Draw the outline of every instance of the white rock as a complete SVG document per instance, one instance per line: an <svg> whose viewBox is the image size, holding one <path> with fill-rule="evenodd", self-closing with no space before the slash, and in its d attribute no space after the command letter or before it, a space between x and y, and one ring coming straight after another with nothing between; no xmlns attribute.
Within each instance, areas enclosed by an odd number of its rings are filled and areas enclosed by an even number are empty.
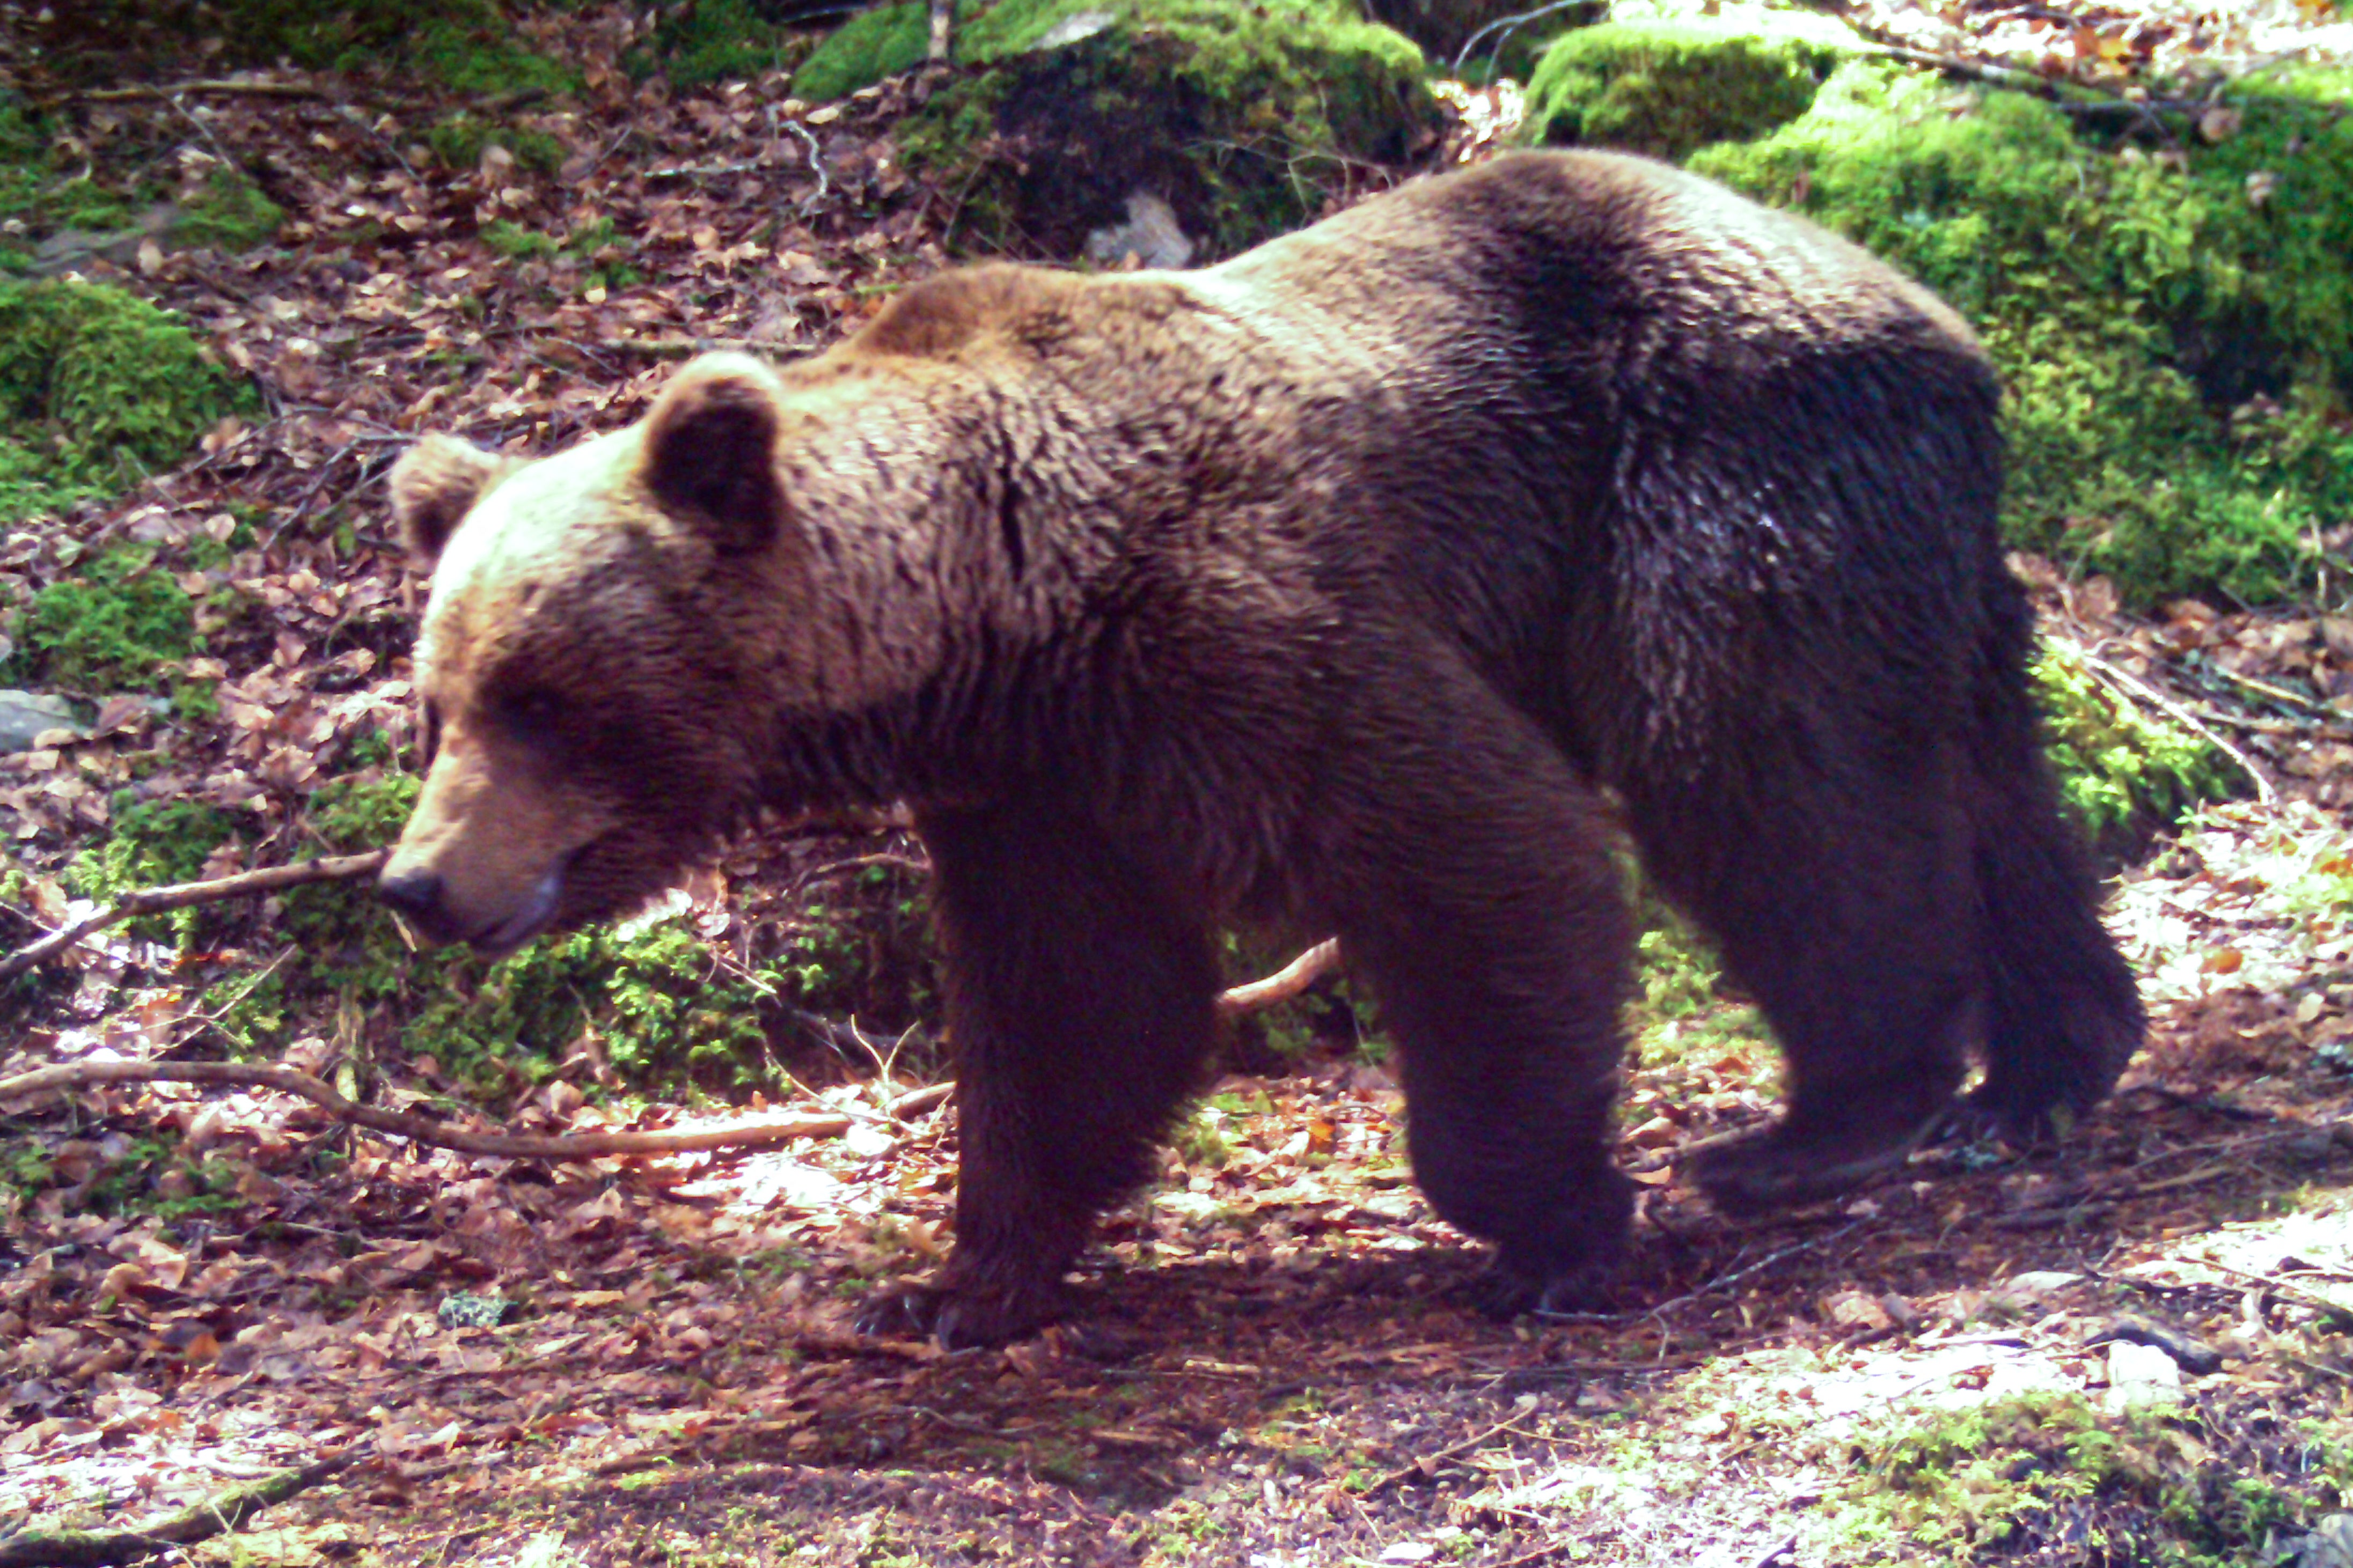
<svg viewBox="0 0 2353 1568"><path fill-rule="evenodd" d="M78 730L69 703L63 697L0 689L0 756L31 750L37 737L54 729Z"/></svg>
<svg viewBox="0 0 2353 1568"><path fill-rule="evenodd" d="M2158 1348L2118 1341L2106 1347L2110 1387L2105 1403L2109 1410L2117 1414L2131 1408L2179 1404L2183 1397L2181 1374L2179 1366L2168 1353Z"/></svg>

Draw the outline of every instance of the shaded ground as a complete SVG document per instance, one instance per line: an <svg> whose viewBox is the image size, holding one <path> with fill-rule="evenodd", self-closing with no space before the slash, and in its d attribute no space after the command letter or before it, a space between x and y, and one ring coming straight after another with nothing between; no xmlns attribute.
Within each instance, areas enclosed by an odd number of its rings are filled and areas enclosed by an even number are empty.
<svg viewBox="0 0 2353 1568"><path fill-rule="evenodd" d="M1768 1114L1771 1057L1734 1004L1647 1017L1620 1156L1648 1187L1620 1317L1495 1326L1463 1304L1480 1258L1430 1216L1402 1166L1398 1096L1377 1065L1325 1051L1297 1077L1229 1079L1178 1139L1161 1185L1106 1225L1082 1325L1004 1351L955 1354L849 1335L857 1300L939 1253L953 1198L954 1109L898 1124L856 1083L824 1092L860 1116L849 1136L753 1156L540 1166L468 1159L347 1133L296 1101L158 1088L12 1110L0 1155L40 1154L0 1224L0 1518L121 1525L353 1442L374 1456L237 1538L244 1563L1829 1563L1945 1555L2063 1562L2232 1561L2290 1548L2353 1487L2352 1165L2353 848L2337 822L2353 743L2342 710L2353 628L2328 617L2177 607L2152 626L2047 582L2052 624L2235 739L2280 800L2226 807L2125 883L2116 920L2151 986L2154 1042L2116 1098L2057 1152L1946 1147L1847 1204L1775 1226L1729 1225L1672 1179L1674 1150ZM376 98L204 102L201 138L157 103L78 109L92 158L234 160L289 210L280 246L238 257L192 248L79 261L175 305L264 390L265 406L140 492L14 533L0 563L27 594L108 540L227 546L226 559L179 561L222 617L199 668L218 711L164 717L136 702L100 714L99 737L0 762L0 814L29 879L9 940L64 913L58 874L107 826L118 786L237 806L260 825L216 869L273 860L313 841L308 799L373 734L406 744L408 606L371 480L420 426L548 447L635 416L673 358L714 339L793 352L828 342L941 260L953 201L897 174L881 135L909 86L830 111L786 106L777 80L673 98L617 70L632 32L617 14L582 12L545 40L583 72L582 107L513 112L463 168L414 142L445 108ZM205 1037L203 988L267 964L275 917L256 911L232 948L178 960L126 937L22 1005L0 1072L94 1049L174 1048ZM777 840L686 900L711 936L749 931L761 897L857 855L913 853L889 838L849 846ZM290 1022L285 1057L321 1070L364 1047L393 1103L449 1103L436 1067L403 1058L375 1019ZM585 1129L629 1116L519 1075L513 1124ZM2192 1366L2174 1413L2160 1366L2096 1341L2127 1316ZM188 1166L135 1194L105 1187L158 1146ZM459 1293L516 1303L499 1327L444 1324Z"/></svg>

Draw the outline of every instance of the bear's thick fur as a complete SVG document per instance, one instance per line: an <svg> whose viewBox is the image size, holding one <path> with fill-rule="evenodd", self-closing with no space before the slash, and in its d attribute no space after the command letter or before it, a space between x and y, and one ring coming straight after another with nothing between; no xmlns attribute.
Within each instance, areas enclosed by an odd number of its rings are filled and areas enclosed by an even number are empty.
<svg viewBox="0 0 2353 1568"><path fill-rule="evenodd" d="M1997 383L1966 327L1933 298L1844 241L1672 169L1618 155L1523 155L1411 186L1204 272L1084 278L999 266L913 287L849 342L784 369L718 355L686 366L638 426L523 464L435 437L396 470L396 511L419 559L438 561L416 666L438 752L383 890L427 933L498 949L639 900L755 805L912 801L934 860L963 1112L956 1251L934 1287L901 1294L880 1315L965 1344L1018 1336L1053 1315L1093 1217L1137 1181L1211 1045L1215 922L1264 919L1336 934L1399 1041L1417 1174L1440 1214L1494 1244L1506 1303L1587 1300L1623 1246L1630 1190L1608 1156L1630 939L1607 791L1657 886L1712 934L1786 1047L1792 1087L1780 1124L1703 1159L1699 1178L1725 1207L1751 1212L1825 1195L1892 1162L1950 1106L1972 1049L1987 1069L1972 1109L2019 1130L2089 1108L2135 1049L2143 1020L2043 763L2025 676L2031 615L1996 541Z"/></svg>

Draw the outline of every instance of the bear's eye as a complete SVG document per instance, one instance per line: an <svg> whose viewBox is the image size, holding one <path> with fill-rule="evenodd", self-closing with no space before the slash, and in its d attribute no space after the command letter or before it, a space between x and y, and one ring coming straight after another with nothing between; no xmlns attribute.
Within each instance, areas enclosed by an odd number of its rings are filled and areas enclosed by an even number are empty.
<svg viewBox="0 0 2353 1568"><path fill-rule="evenodd" d="M526 736L543 736L559 725L566 713L566 705L561 694L543 686L519 689L501 697L498 703L499 718L510 728Z"/></svg>

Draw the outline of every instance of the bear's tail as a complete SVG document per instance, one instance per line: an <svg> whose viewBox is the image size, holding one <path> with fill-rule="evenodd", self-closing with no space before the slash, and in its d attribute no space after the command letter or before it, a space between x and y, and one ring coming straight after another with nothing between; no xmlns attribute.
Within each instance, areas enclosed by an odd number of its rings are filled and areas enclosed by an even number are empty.
<svg viewBox="0 0 2353 1568"><path fill-rule="evenodd" d="M2015 581L2001 569L1991 625L1977 674L1978 741L1972 812L1987 976L1984 1083L1970 1096L1970 1107L2014 1135L2031 1136L2088 1110L2110 1090L2143 1039L2146 1019L2133 974L2100 920L2098 886L2082 835L2063 813L2028 677L2032 614Z"/></svg>

